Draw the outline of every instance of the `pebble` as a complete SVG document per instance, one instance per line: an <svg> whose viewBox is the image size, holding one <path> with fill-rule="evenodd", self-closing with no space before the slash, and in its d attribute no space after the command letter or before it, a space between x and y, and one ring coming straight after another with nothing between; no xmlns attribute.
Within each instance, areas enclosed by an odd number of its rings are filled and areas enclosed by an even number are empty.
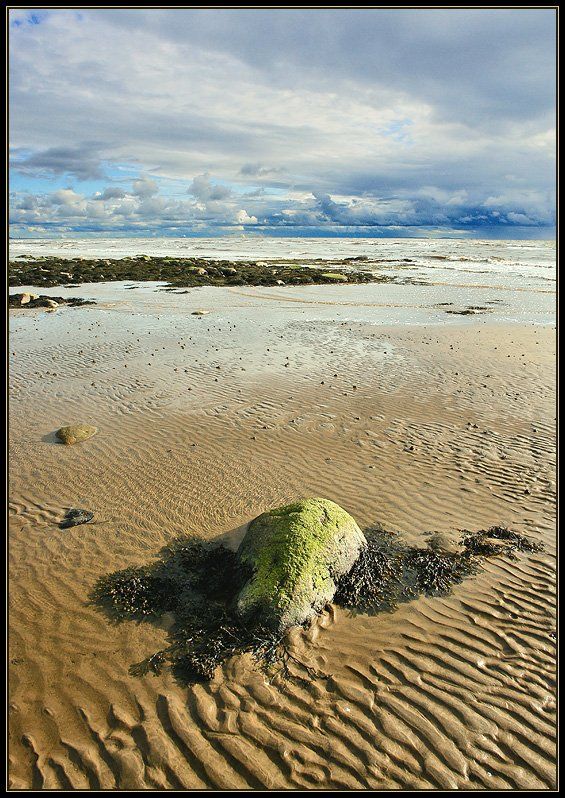
<svg viewBox="0 0 565 798"><path fill-rule="evenodd" d="M65 519L59 524L59 528L64 529L87 523L92 520L94 516L92 512L82 509L70 509L65 515Z"/></svg>

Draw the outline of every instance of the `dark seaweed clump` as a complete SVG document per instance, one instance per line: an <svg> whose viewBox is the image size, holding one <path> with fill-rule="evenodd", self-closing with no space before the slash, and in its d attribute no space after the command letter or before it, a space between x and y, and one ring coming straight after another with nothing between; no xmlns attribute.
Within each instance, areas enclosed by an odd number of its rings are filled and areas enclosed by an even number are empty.
<svg viewBox="0 0 565 798"><path fill-rule="evenodd" d="M180 538L163 549L157 561L150 565L128 568L100 578L91 595L92 602L99 607L114 621L156 622L169 612L174 619L169 634L170 645L130 668L131 675L158 673L168 664L181 684L211 680L218 666L234 655L249 653L264 667L288 677L290 660L295 660L285 643L285 634L262 626L242 622L233 612L233 600L249 574L242 571L234 552L219 544L212 544L196 538ZM357 611L373 613L393 610L398 604L422 594L430 596L446 595L454 584L477 572L485 559L502 555L516 559L516 552L535 552L543 547L508 529L496 526L473 533L463 529L459 547L448 550L433 538L427 547L408 547L399 537L378 526L366 531L367 545L349 572L339 580L334 603ZM315 673L303 663L298 663L309 677Z"/></svg>
<svg viewBox="0 0 565 798"><path fill-rule="evenodd" d="M480 559L466 548L462 551L450 552L439 550L431 544L426 547L409 547L388 533L370 531L367 535L367 545L350 571L340 579L334 601L340 605L365 612L391 611L401 602L409 600L420 594L433 595L447 594L452 586L478 570Z"/></svg>
<svg viewBox="0 0 565 798"><path fill-rule="evenodd" d="M525 537L504 527L494 526L485 531L474 533L464 530L462 540L464 546L469 555L477 557L487 557L498 556L503 554L513 560L517 559L516 552L535 552L543 550L542 544L536 544ZM499 540L503 543L493 543L492 540Z"/></svg>
<svg viewBox="0 0 565 798"><path fill-rule="evenodd" d="M174 614L174 622L169 632L170 645L130 668L130 674L159 673L165 664L170 665L176 677L184 684L210 680L218 666L233 655L249 652L264 663L285 662L282 636L272 630L258 626L251 628L242 624L231 610L231 602L246 576L236 562L234 552L221 545L207 543L195 538L180 538L163 549L158 560L152 565L128 568L100 578L91 595L92 602L102 608L113 621L134 620L138 622L156 621L166 613Z"/></svg>
<svg viewBox="0 0 565 798"><path fill-rule="evenodd" d="M435 596L448 594L453 586L479 570L484 559L503 555L515 560L517 552L534 552L542 550L542 545L534 543L522 535L504 527L494 526L474 533L463 529L459 550L444 550L434 537L426 547L408 547L395 537L380 528L366 530L367 545L350 571L339 582L334 600L336 604L366 612L391 611L402 601L407 601L421 594ZM501 543L492 543L493 539Z"/></svg>

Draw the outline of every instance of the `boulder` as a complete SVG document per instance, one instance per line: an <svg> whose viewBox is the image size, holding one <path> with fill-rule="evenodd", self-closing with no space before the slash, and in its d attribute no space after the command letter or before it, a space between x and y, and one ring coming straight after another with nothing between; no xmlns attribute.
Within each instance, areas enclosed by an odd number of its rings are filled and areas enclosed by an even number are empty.
<svg viewBox="0 0 565 798"><path fill-rule="evenodd" d="M97 433L98 429L94 426L85 424L77 424L61 427L56 433L57 438L66 445L71 445L88 439Z"/></svg>
<svg viewBox="0 0 565 798"><path fill-rule="evenodd" d="M20 307L27 304L37 299L38 295L33 294L29 293L18 293L9 295L9 307Z"/></svg>
<svg viewBox="0 0 565 798"><path fill-rule="evenodd" d="M248 578L236 597L236 611L239 616L282 631L288 627L305 623L322 610L334 596L339 578L350 570L367 541L356 522L346 511L330 500L318 498L308 498L264 513L249 523L245 536L237 552L238 563Z"/></svg>

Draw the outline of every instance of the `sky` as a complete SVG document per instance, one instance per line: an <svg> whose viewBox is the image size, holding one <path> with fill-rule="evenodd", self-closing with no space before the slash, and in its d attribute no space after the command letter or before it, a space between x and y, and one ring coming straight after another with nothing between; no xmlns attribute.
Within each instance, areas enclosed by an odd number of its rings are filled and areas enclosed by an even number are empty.
<svg viewBox="0 0 565 798"><path fill-rule="evenodd" d="M282 236L552 238L555 232L555 9L301 9L94 9L9 10L10 235L14 237L209 236L236 234Z"/></svg>

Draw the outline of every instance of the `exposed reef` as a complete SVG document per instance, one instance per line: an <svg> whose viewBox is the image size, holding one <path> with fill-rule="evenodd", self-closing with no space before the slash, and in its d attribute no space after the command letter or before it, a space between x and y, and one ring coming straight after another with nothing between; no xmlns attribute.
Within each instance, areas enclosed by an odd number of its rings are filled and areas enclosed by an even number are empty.
<svg viewBox="0 0 565 798"><path fill-rule="evenodd" d="M346 283L392 282L396 279L391 275L339 268L328 270L328 262L300 264L274 261L270 263L250 261L238 262L198 258L154 257L141 255L119 259L100 259L44 257L19 259L9 262L9 285L52 286L114 281L165 281L172 287L227 286L242 286L246 285L269 286Z"/></svg>

